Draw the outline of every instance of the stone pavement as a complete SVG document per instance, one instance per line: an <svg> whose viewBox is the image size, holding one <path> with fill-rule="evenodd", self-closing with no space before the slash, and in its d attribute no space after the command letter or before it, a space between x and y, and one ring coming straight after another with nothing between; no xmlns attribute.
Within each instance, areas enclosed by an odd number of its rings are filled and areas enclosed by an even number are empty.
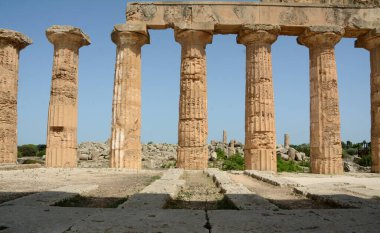
<svg viewBox="0 0 380 233"><path fill-rule="evenodd" d="M138 195L150 197L138 202L133 196L123 204L124 208L83 208L61 207L47 205L44 199L48 199L50 203L63 198L68 193L77 194L96 187L90 184L79 187L69 185L51 190L50 195L38 193L0 204L0 232L147 232L219 232L223 233L238 232L379 232L380 226L380 176L373 174L365 174L334 176L306 174L289 174L285 173L278 175L254 171L256 177L265 176L266 179L286 184L303 194L318 197L323 197L322 201L331 201L344 204L334 209L294 209L290 210L277 208L254 208L257 201L261 201L269 206L274 206L274 204L252 192L242 185L231 180L225 172L213 169L208 169L204 172L211 176L227 197L233 195L230 201L238 206L240 210L198 210L176 209L163 209L161 205L153 205L164 195L174 198L180 190L183 170L177 169L169 169L160 178L141 191ZM249 207L244 207L245 200L250 200L255 203L248 203ZM128 201L134 202L134 208L128 208ZM161 186L155 191L154 187L159 184ZM344 206L346 202L350 202L351 206ZM32 201L35 196L39 196L38 200ZM246 175L253 172L246 170ZM28 198L32 203L24 201ZM151 208L142 208L149 205Z"/></svg>

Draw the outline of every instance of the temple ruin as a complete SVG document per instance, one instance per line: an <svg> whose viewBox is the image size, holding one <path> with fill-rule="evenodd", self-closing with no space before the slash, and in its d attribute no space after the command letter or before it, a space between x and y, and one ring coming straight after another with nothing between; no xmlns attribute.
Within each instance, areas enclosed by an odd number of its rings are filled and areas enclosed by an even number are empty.
<svg viewBox="0 0 380 233"><path fill-rule="evenodd" d="M276 135L271 53L271 47L279 36L296 36L299 44L309 49L310 69L310 148L312 173L331 174L343 174L338 85L334 47L343 38L357 38L355 46L369 51L371 63L371 124L372 172L380 172L380 44L380 0L355 1L351 0L287 0L264 0L260 2L145 2L128 3L126 13L127 23L115 25L111 38L117 47L112 112L112 125L110 159L110 167L141 169L141 46L150 43L149 30L174 29L175 40L181 45L181 60L178 134L177 167L187 169L206 169L208 163L207 136L208 138L206 45L212 43L213 35L222 34L236 34L238 44L243 44L246 48L245 127L245 165L247 170L263 170L277 172ZM54 60L48 124L46 167L75 167L77 158L77 77L79 48L90 43L89 37L77 28L66 26L53 26L46 31L47 38L54 46ZM32 42L20 33L0 29L0 106L0 163L15 163L17 156L17 72L19 51Z"/></svg>
<svg viewBox="0 0 380 233"><path fill-rule="evenodd" d="M380 119L378 115L378 87L376 78L380 78L380 12L378 0L356 2L350 0L334 1L283 1L269 0L256 3L248 2L181 2L129 3L126 10L127 24L115 26L113 34L128 34L128 43L124 43L123 51L129 59L123 62L119 61L121 50L118 42L118 58L115 75L115 86L113 106L113 121L111 157L111 167L123 167L136 168L140 154L141 102L140 73L141 46L149 41L149 30L174 28L176 42L181 44L182 50L178 133L177 166L186 169L207 169L207 155L205 151L208 130L207 123L206 45L212 42L212 36L216 34L237 34L237 42L246 46L246 91L245 124L245 165L247 169L276 171L276 154L274 94L272 77L271 46L279 36L297 36L299 44L309 48L310 64L310 121L311 169L312 173L331 174L343 174L340 128L340 117L336 67L334 47L343 37L358 38L356 46L368 49L371 53L371 132L373 172L379 172L380 168ZM123 90L118 87L125 82L131 82ZM131 93L128 98L125 93Z"/></svg>

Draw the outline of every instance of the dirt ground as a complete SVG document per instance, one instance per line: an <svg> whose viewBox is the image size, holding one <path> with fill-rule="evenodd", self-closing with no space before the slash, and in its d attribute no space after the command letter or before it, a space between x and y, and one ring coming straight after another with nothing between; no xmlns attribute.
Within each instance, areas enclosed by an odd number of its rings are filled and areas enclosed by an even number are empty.
<svg viewBox="0 0 380 233"><path fill-rule="evenodd" d="M230 178L234 181L242 184L248 188L251 191L265 198L269 201L277 206L282 209L321 209L336 208L336 206L329 206L328 204L317 202L299 194L295 194L291 188L275 186L253 178L243 174L229 174Z"/></svg>
<svg viewBox="0 0 380 233"><path fill-rule="evenodd" d="M38 169L26 169L21 172L19 170L7 171L0 171L0 203L18 198L32 193L46 191L67 185L82 184L94 184L99 185L97 189L83 194L82 196L87 198L88 203L86 207L109 207L112 203L128 198L128 196L141 190L161 175L161 171L153 171L145 170L141 172L123 170L107 169L51 169L40 168Z"/></svg>
<svg viewBox="0 0 380 233"><path fill-rule="evenodd" d="M167 207L169 209L186 209L201 210L224 209L229 209L224 200L224 195L220 191L220 189L216 187L211 178L209 177L201 171L186 171L181 179L183 179L187 182L178 195L177 199L170 202Z"/></svg>

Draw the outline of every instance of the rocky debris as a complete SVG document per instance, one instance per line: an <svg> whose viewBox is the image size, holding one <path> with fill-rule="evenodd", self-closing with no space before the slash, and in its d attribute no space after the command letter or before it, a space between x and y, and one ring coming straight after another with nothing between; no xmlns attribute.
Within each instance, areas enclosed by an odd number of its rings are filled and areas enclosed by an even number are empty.
<svg viewBox="0 0 380 233"><path fill-rule="evenodd" d="M242 143L235 140L231 140L229 143L225 143L218 141L212 140L210 143L209 148L209 160L212 160L215 156L214 152L217 153L215 152L219 149L221 150L229 157L236 154L244 155L244 146Z"/></svg>
<svg viewBox="0 0 380 233"><path fill-rule="evenodd" d="M175 166L175 162L177 157L177 145L173 144L161 143L163 144L157 143L158 144L151 143L147 143L149 144L143 144L142 147L142 164L144 168L157 168Z"/></svg>
<svg viewBox="0 0 380 233"><path fill-rule="evenodd" d="M360 157L356 156L351 156L353 157L348 157L343 159L344 165L343 163L344 171L347 172L369 172L371 171L371 167L367 167L361 166L358 164L357 163L358 157L360 160Z"/></svg>
<svg viewBox="0 0 380 233"><path fill-rule="evenodd" d="M97 160L108 159L109 157L109 143L85 142L83 142L78 145L78 153L77 155L79 160Z"/></svg>
<svg viewBox="0 0 380 233"><path fill-rule="evenodd" d="M310 160L310 158L306 156L307 155L303 152L299 152L295 149L291 147L287 148L282 145L278 145L276 150L277 156L279 156L284 160L289 161L287 160L302 161Z"/></svg>

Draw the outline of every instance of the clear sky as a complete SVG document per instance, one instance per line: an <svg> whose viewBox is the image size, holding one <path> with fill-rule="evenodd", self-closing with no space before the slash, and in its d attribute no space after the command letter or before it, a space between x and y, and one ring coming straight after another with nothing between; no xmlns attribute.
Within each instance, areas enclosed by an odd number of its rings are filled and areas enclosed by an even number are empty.
<svg viewBox="0 0 380 233"><path fill-rule="evenodd" d="M12 29L23 33L33 39L33 44L21 52L19 76L19 91L18 104L19 116L18 132L19 144L45 144L48 108L51 80L53 56L53 47L46 39L45 30L53 24L78 26L91 37L92 45L80 48L79 65L79 112L78 141L104 141L110 136L113 83L116 48L109 37L114 25L125 22L125 11L127 0L33 0L0 0L0 28ZM151 44L143 47L142 52L142 141L177 143L177 134L180 66L180 46L174 40L173 30L150 30ZM236 35L215 35L212 44L207 46L208 112L209 120L209 140L217 139L221 141L223 129L227 130L229 139L244 140L245 47L236 43ZM277 143L283 143L283 133L289 133L293 144L309 143L309 69L308 48L297 45L295 37L280 36L272 47L273 71L277 137ZM354 39L343 39L336 47L341 118L342 140L360 141L365 140L369 141L370 131L370 116L369 55L367 51L354 48Z"/></svg>

